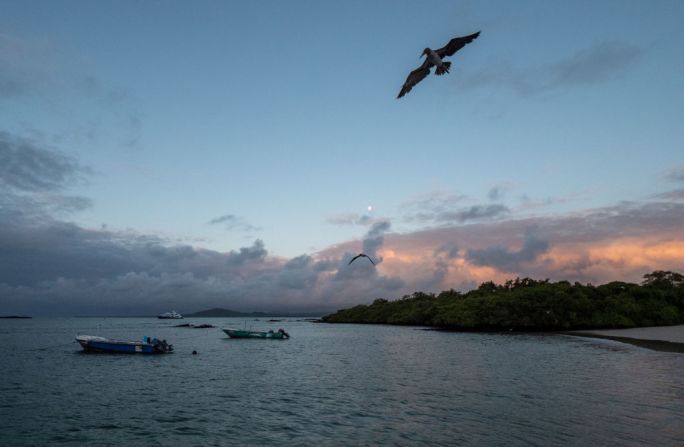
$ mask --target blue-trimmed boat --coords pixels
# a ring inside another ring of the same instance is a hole
[[[131,353],[154,354],[169,353],[173,352],[173,345],[168,344],[165,340],[159,340],[155,338],[144,337],[142,341],[128,341],[109,339],[104,337],[87,335],[77,335],[76,340],[82,347],[85,352],[118,353]]]
[[[266,332],[246,330],[234,329],[221,329],[231,338],[246,338],[269,339],[289,339],[290,337],[288,333],[282,329],[280,329],[277,331],[270,330]]]

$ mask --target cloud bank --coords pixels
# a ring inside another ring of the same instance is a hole
[[[684,239],[681,235],[681,223],[684,219],[684,205],[673,203],[624,204],[591,211],[582,215],[502,221],[428,230],[405,234],[390,233],[391,224],[387,222],[374,224],[361,240],[346,242],[318,253],[286,259],[270,255],[264,242],[257,240],[250,245],[226,253],[171,243],[155,236],[87,229],[53,219],[36,224],[9,220],[3,213],[0,225],[0,313],[25,313],[36,315],[130,315],[153,314],[172,307],[186,312],[218,306],[242,310],[287,311],[326,311],[371,301],[377,297],[396,298],[417,290],[434,292],[450,288],[468,289],[485,280],[503,281],[516,275],[598,283],[616,279],[639,281],[642,275],[656,269],[680,270],[684,259]],[[375,258],[378,266],[363,262],[347,263],[361,249]]]
[[[684,237],[680,229],[684,218],[684,202],[665,193],[646,202],[623,202],[613,206],[562,215],[516,218],[508,208],[500,204],[463,205],[464,196],[433,194],[408,204],[409,216],[435,227],[406,233],[393,233],[391,219],[362,219],[353,215],[349,220],[367,229],[363,236],[314,253],[287,259],[269,254],[266,243],[258,239],[246,246],[223,252],[185,245],[151,234],[85,228],[65,220],[69,214],[91,206],[88,198],[68,195],[69,186],[88,178],[90,171],[73,158],[31,140],[0,132],[0,305],[0,314],[61,315],[150,315],[174,308],[185,313],[218,306],[242,311],[327,312],[384,297],[391,299],[417,291],[436,292],[451,288],[466,290],[491,279],[500,282],[519,276],[599,283],[615,280],[639,281],[644,274],[657,269],[681,271],[684,260]],[[238,216],[228,214],[212,219],[211,225],[244,226],[248,224]],[[348,262],[360,251],[370,256],[377,262]],[[675,182],[681,181],[679,170],[665,176]]]

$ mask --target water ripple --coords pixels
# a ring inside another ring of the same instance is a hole
[[[548,335],[511,335],[446,333],[385,326],[323,325],[292,321],[281,322],[294,337],[288,341],[227,340],[220,331],[209,331],[196,338],[191,331],[152,319],[39,319],[0,324],[0,376],[4,379],[0,385],[0,445],[108,445],[112,443],[136,445],[379,445],[569,445],[684,446],[684,355],[655,352],[610,341]],[[120,338],[150,334],[172,341],[177,353],[167,356],[83,355],[74,347],[38,351],[34,349],[72,341],[74,333],[91,333]],[[226,320],[209,321],[216,326],[232,325]]]

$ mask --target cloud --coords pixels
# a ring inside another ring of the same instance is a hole
[[[453,259],[457,257],[459,253],[459,249],[458,245],[454,242],[446,242],[441,245],[435,249],[435,255],[441,255],[446,256],[447,259]]]
[[[270,256],[262,240],[229,252],[220,252],[183,245],[153,235],[107,231],[105,227],[95,230],[49,218],[34,222],[0,213],[0,307],[4,312],[40,315],[130,315],[153,314],[169,308],[192,311],[218,306],[240,310],[287,311],[329,311],[380,296],[395,296],[404,283],[397,278],[381,274],[372,266],[347,266],[346,255],[313,257],[308,254],[289,259]],[[367,233],[368,249],[381,246],[383,233],[389,229],[389,224],[378,224]]]
[[[476,205],[460,210],[452,212],[444,212],[437,215],[435,220],[443,222],[457,222],[461,223],[474,220],[490,220],[497,219],[511,212],[508,207],[500,204],[493,204],[491,205]]]
[[[476,205],[451,211],[427,212],[418,213],[405,216],[405,220],[408,222],[433,223],[444,225],[461,224],[473,221],[480,221],[497,220],[509,214],[510,210],[507,206],[500,204],[492,204],[488,205]]]
[[[522,95],[531,95],[563,88],[598,84],[612,80],[624,73],[638,63],[644,56],[645,52],[643,48],[625,42],[615,41],[606,41],[580,51],[565,59],[535,68],[522,68],[504,63],[489,68],[484,72],[466,78],[463,82],[472,87],[506,87]]]
[[[374,223],[371,228],[363,239],[363,252],[369,256],[377,257],[377,251],[381,248],[384,241],[384,233],[390,229],[391,225],[388,221]],[[380,258],[377,262],[381,262]]]
[[[16,138],[6,132],[0,131],[0,185],[20,191],[34,192],[59,190],[77,181],[90,171],[77,163],[73,158],[58,152],[41,148],[34,142],[28,139]]]
[[[372,225],[376,223],[381,222],[385,220],[384,218],[374,217],[367,214],[349,213],[342,213],[326,218],[326,222],[330,224],[341,226],[350,225],[356,225],[365,226]]]
[[[364,259],[349,264],[352,258],[358,254],[358,251],[350,251],[351,247],[341,255],[340,266],[337,271],[334,278],[337,281],[343,280],[345,281],[354,279],[359,280],[363,279],[377,282],[379,278],[377,267],[383,262],[383,258],[377,253],[383,246],[385,234],[390,228],[392,224],[388,221],[384,221],[373,224],[362,240],[362,247],[361,252],[373,259],[374,265]]]
[[[195,247],[152,235],[84,228],[58,219],[40,202],[35,207],[45,213],[40,220],[20,214],[19,208],[3,206],[14,196],[0,193],[0,308],[5,313],[25,313],[33,315],[148,315],[174,308],[184,313],[218,306],[246,311],[328,311],[370,301],[379,297],[394,299],[417,290],[436,292],[451,288],[465,290],[487,280],[503,281],[516,276],[599,283],[615,280],[639,281],[643,274],[658,269],[679,271],[684,263],[684,238],[681,234],[681,223],[684,219],[684,202],[623,202],[613,206],[562,215],[480,221],[467,225],[451,225],[402,234],[393,232],[390,221],[375,222],[361,239],[348,241],[314,254],[304,254],[288,259],[270,255],[263,240],[224,253]],[[368,262],[347,263],[361,249],[379,262],[375,267]],[[76,199],[67,208],[81,207]]]
[[[568,85],[588,85],[603,82],[612,78],[617,74],[625,71],[633,66],[643,57],[645,50],[641,48],[627,43],[616,41],[611,41],[598,44],[590,48],[582,50],[569,59],[561,61],[549,67],[549,87]]]
[[[90,143],[102,138],[110,138],[120,145],[129,148],[137,148],[141,145],[143,117],[135,103],[135,98],[129,89],[103,82],[94,75],[72,68],[77,67],[79,58],[61,48],[56,48],[53,43],[37,39],[28,39],[0,33],[0,101],[11,101],[23,107],[58,115],[68,114],[70,124],[60,129],[52,129],[60,138],[80,139]],[[69,110],[65,110],[64,104],[70,104]],[[97,109],[97,113],[92,113],[93,106]],[[13,124],[24,124],[20,121]]]
[[[539,256],[547,251],[550,243],[537,237],[535,229],[531,228],[526,231],[522,247],[518,250],[513,250],[503,245],[496,245],[490,246],[484,249],[471,249],[466,252],[465,259],[472,264],[482,266],[489,266],[507,272],[514,272],[522,270],[522,264],[535,261]]]
[[[658,199],[675,201],[679,201],[684,200],[684,188],[680,188],[655,195],[654,198]]]
[[[455,242],[446,242],[436,248],[434,252],[434,270],[432,275],[416,285],[416,290],[434,290],[440,286],[448,275],[450,267],[451,261],[458,258],[460,252],[459,248]]]
[[[506,206],[501,204],[494,204],[463,206],[462,203],[468,200],[468,196],[461,194],[456,194],[443,191],[433,191],[429,193],[420,195],[404,203],[401,207],[404,211],[403,220],[408,223],[413,223],[446,225],[461,224],[474,221],[496,220],[510,213],[510,209]],[[503,195],[504,186],[490,190],[490,194]]]
[[[436,190],[421,194],[419,194],[403,203],[401,207],[408,210],[427,210],[431,212],[436,213],[443,211],[446,209],[452,209],[469,198],[465,195],[442,190]]]
[[[684,182],[684,166],[679,166],[668,170],[664,173],[665,178],[668,180],[676,182]]]
[[[503,199],[505,195],[511,188],[509,185],[505,185],[497,185],[493,187],[488,191],[487,195],[489,199],[493,201],[497,201]]]
[[[259,231],[263,228],[255,226],[246,221],[244,218],[231,214],[227,214],[211,219],[207,224],[214,225],[221,224],[228,230],[236,230],[248,232]]]
[[[78,163],[75,159],[60,152],[43,148],[37,141],[16,137],[6,132],[0,131],[0,224],[27,225],[37,221],[50,221],[57,216],[63,216],[92,207],[92,201],[85,197],[68,195],[64,193],[68,187],[84,180],[92,171]]]
[[[489,280],[501,282],[516,276],[587,282],[598,284],[616,280],[639,282],[644,274],[657,269],[681,271],[684,260],[684,237],[681,232],[681,224],[684,220],[684,203],[662,202],[623,202],[613,206],[563,214],[481,222],[464,225],[443,226],[406,233],[387,233],[378,252],[384,260],[379,269],[385,276],[401,278],[405,285],[401,290],[418,290],[438,292],[450,288],[467,289]],[[338,255],[345,252],[354,252],[355,243],[350,241],[325,250],[320,255]]]

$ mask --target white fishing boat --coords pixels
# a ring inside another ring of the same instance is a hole
[[[159,315],[158,316],[159,319],[183,319],[183,316],[175,311],[175,310],[170,311],[172,312],[166,312]]]

